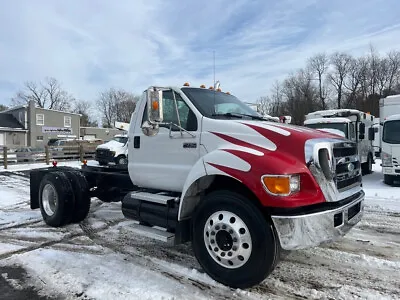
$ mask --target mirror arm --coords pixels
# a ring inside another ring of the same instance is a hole
[[[183,136],[182,130],[183,131],[187,133],[192,137],[195,138],[196,136],[196,135],[188,131],[182,127],[178,125],[171,122],[170,124],[169,122],[170,127],[169,128],[169,137],[172,138],[173,138],[172,131],[172,126],[177,126],[180,130],[182,138]]]
[[[178,122],[179,126],[178,126],[180,129],[181,136],[183,136],[181,124],[180,119],[177,103],[175,93],[176,92],[172,91],[175,106]],[[171,132],[172,124],[170,127],[170,134]]]

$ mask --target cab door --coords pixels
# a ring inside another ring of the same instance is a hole
[[[147,103],[144,108],[140,128],[135,129],[132,144],[129,148],[130,171],[134,172],[134,182],[139,186],[171,191],[181,191],[192,166],[196,163],[200,156],[199,148],[200,134],[200,124],[199,119],[183,98],[176,92],[171,89],[163,92],[162,104],[163,110],[163,123],[170,123],[176,125],[160,125],[158,133],[151,135],[146,134],[143,130],[143,125],[147,120]],[[177,125],[180,124],[187,132],[183,131]]]

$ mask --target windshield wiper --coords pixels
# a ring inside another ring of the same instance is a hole
[[[256,120],[267,120],[269,119],[260,116],[250,115],[252,114],[236,113],[221,113],[223,114],[218,113],[216,114],[212,114],[212,116],[232,117],[241,118],[245,117],[249,117]]]

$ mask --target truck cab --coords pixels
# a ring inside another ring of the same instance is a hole
[[[392,95],[381,99],[379,103],[380,123],[381,139],[380,139],[382,166],[382,171],[384,175],[384,182],[389,185],[393,185],[394,181],[398,179],[400,174],[400,170],[399,166],[400,160],[400,152],[399,137],[400,133],[399,128],[400,104],[400,95]]]
[[[385,119],[383,123],[382,136],[382,140],[381,144],[382,150],[381,154],[382,162],[382,169],[384,176],[384,182],[389,185],[393,185],[394,181],[400,180],[400,114],[396,114],[390,116]]]
[[[372,166],[375,157],[374,152],[373,141],[375,138],[375,134],[373,126],[374,122],[374,116],[354,109],[338,109],[332,110],[317,111],[307,114],[304,122],[304,126],[315,129],[338,134],[356,143],[357,145],[359,158],[362,165],[363,174],[370,174],[372,171]]]

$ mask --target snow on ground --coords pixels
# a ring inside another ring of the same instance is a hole
[[[134,234],[130,226],[136,222],[125,219],[120,210],[120,203],[103,203],[94,199],[88,218],[80,224],[73,224],[60,228],[52,228],[45,225],[41,218],[40,211],[29,209],[29,179],[23,171],[26,166],[16,168],[11,172],[0,172],[0,276],[0,294],[2,278],[17,289],[34,288],[39,295],[72,299],[302,299],[400,299],[400,187],[388,187],[382,181],[381,167],[378,160],[373,174],[364,176],[364,187],[366,192],[365,213],[363,220],[343,239],[331,244],[287,254],[271,275],[261,284],[247,290],[231,289],[216,282],[203,272],[193,255],[190,244],[171,246]],[[4,270],[11,267],[22,267],[30,276],[25,278],[14,278]],[[70,165],[79,167],[78,163]]]

